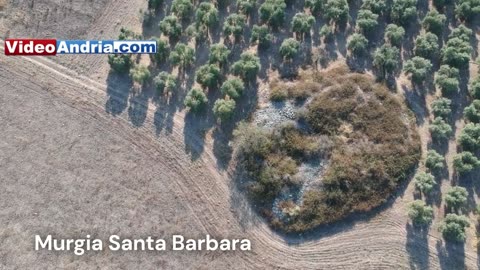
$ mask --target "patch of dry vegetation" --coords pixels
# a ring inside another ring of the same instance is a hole
[[[370,76],[349,72],[347,68],[342,66],[320,73],[302,72],[297,81],[273,83],[273,92],[284,89],[286,98],[298,99],[297,92],[305,93],[302,98],[311,97],[311,101],[307,102],[303,113],[298,120],[307,124],[307,128],[300,129],[294,125],[285,126],[272,131],[268,131],[243,123],[235,132],[241,168],[247,171],[253,180],[249,186],[248,191],[256,203],[262,205],[262,211],[274,227],[287,231],[305,231],[319,225],[334,222],[354,212],[368,211],[386,201],[404,179],[408,177],[420,158],[420,144],[411,113],[382,85],[375,83]],[[303,179],[294,179],[299,165],[313,156],[320,156],[325,159],[329,159],[329,165],[323,175],[321,188],[310,189],[304,194],[298,211],[287,219],[281,219],[270,212],[272,203],[282,189],[301,183]]]

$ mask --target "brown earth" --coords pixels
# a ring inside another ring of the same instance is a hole
[[[159,133],[154,128],[156,109],[154,104],[147,101],[136,106],[147,106],[145,120],[141,126],[132,125],[128,109],[115,116],[106,112],[105,105],[109,99],[124,101],[129,96],[114,87],[106,88],[108,69],[106,56],[10,57],[4,57],[2,48],[0,55],[0,121],[2,125],[0,147],[0,246],[0,269],[240,269],[441,269],[477,268],[477,255],[472,229],[465,247],[445,246],[434,226],[427,232],[420,232],[409,225],[405,209],[407,203],[413,200],[412,182],[386,205],[372,214],[364,215],[300,236],[283,236],[271,231],[262,219],[257,217],[234,186],[227,173],[217,168],[213,150],[213,141],[208,135],[203,143],[198,134],[185,127],[184,111],[174,113],[170,129]],[[145,5],[144,1],[90,1],[34,0],[28,1],[10,1],[0,13],[0,36],[21,37],[39,36],[63,38],[113,38],[123,24],[139,30],[138,8]],[[177,233],[193,237],[209,234],[219,237],[236,237],[249,238],[254,246],[251,252],[220,253],[210,252],[130,252],[118,253],[107,251],[79,256],[62,252],[33,251],[34,234],[50,234],[61,237],[80,237],[90,234],[103,238],[114,233],[127,237],[157,236],[164,237]],[[185,148],[202,148],[202,155],[195,160]],[[421,136],[426,148],[428,135]],[[68,10],[72,12],[66,20],[65,15]],[[442,215],[438,206],[437,216]],[[34,13],[29,5],[35,5]]]

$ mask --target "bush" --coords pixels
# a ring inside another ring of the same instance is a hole
[[[465,118],[471,122],[475,123],[479,123],[480,121],[480,100],[474,100],[471,104],[464,109],[464,114]]]
[[[422,24],[426,31],[429,32],[436,34],[437,36],[441,38],[445,25],[446,21],[446,17],[444,14],[440,14],[435,8],[427,13],[422,22]]]
[[[447,98],[437,98],[436,100],[432,102],[432,111],[435,117],[440,117],[446,119],[450,116],[451,112],[451,100]]]
[[[477,77],[470,83],[469,87],[469,91],[471,96],[476,99],[480,99],[480,76],[478,77]]]
[[[232,65],[232,74],[240,76],[242,79],[247,80],[251,80],[255,78],[261,67],[259,58],[257,56],[247,52],[245,52],[241,54],[240,59]]]
[[[108,55],[108,62],[110,66],[115,72],[120,73],[125,73],[129,71],[132,64],[130,57],[130,55],[118,54],[114,55]]]
[[[462,24],[455,28],[453,29],[448,38],[450,39],[454,38],[458,38],[462,40],[462,41],[469,42],[473,34],[473,31],[464,25]]]
[[[463,129],[459,137],[459,143],[464,149],[471,150],[478,150],[480,147],[480,124],[468,123]]]
[[[221,91],[224,95],[228,95],[229,97],[233,99],[237,99],[242,96],[243,93],[245,88],[244,84],[241,79],[236,78],[232,78],[224,82],[221,87]]]
[[[194,49],[183,43],[178,43],[173,50],[170,55],[170,60],[174,66],[179,66],[183,69],[193,64],[195,60],[195,53]]]
[[[250,41],[252,43],[258,42],[259,47],[265,48],[269,46],[271,43],[273,39],[273,35],[269,33],[271,32],[270,31],[267,26],[263,25],[262,26],[254,25],[253,27],[251,36]]]
[[[394,71],[397,67],[399,63],[400,53],[398,48],[389,46],[390,45],[383,45],[375,51],[374,56],[373,65],[381,71],[382,76],[384,76]]]
[[[213,111],[216,118],[221,120],[222,122],[227,120],[231,118],[233,115],[235,108],[236,104],[234,100],[232,99],[218,99],[214,104]]]
[[[410,22],[413,21],[416,15],[417,11],[416,7],[417,3],[417,0],[393,0],[391,11],[391,17],[393,21],[402,25],[406,25]]]
[[[202,90],[197,88],[194,88],[190,90],[185,98],[184,103],[186,107],[190,108],[190,111],[197,112],[204,108],[205,105],[207,104],[208,100],[205,94]]]
[[[464,242],[466,238],[465,228],[470,226],[470,224],[467,217],[462,215],[451,214],[447,214],[446,217],[440,225],[439,230],[442,234],[445,240],[451,241]]]
[[[405,32],[404,28],[395,24],[388,24],[385,30],[385,39],[393,46],[400,47],[404,37],[405,33]]]
[[[378,15],[369,10],[364,9],[360,9],[358,13],[357,20],[357,27],[358,27],[365,33],[370,33],[375,29],[378,24]]]
[[[453,165],[455,169],[459,174],[463,174],[468,173],[477,168],[480,167],[480,160],[474,156],[471,152],[465,151],[455,155],[455,156],[453,160]]]
[[[429,206],[428,206],[421,200],[416,200],[414,201],[408,205],[408,215],[409,217],[415,225],[427,225],[431,223],[433,219],[433,208]]]
[[[166,36],[173,39],[177,39],[181,36],[182,32],[182,27],[176,16],[171,15],[164,18],[159,24],[160,31]]]
[[[429,150],[427,153],[427,155],[425,165],[428,169],[432,171],[436,171],[444,168],[445,158],[437,152],[434,150]]]
[[[359,33],[354,33],[349,38],[347,46],[353,55],[361,55],[365,53],[367,49],[368,43],[368,39],[363,35]]]
[[[429,173],[421,172],[415,176],[414,181],[416,189],[425,194],[429,194],[433,189],[436,184],[437,184],[433,175]]]
[[[193,10],[193,5],[191,2],[191,0],[175,0],[172,2],[171,11],[171,12],[181,19],[185,19],[189,17]]]
[[[230,14],[226,19],[224,23],[223,30],[223,31],[226,36],[230,36],[233,35],[235,39],[236,40],[240,39],[241,35],[242,36],[246,21],[246,17],[244,15],[234,14]]]
[[[207,65],[203,65],[197,69],[196,74],[196,82],[200,84],[202,87],[207,88],[215,88],[219,85],[222,78],[222,75],[220,69],[217,65],[213,64],[205,64]]]
[[[419,35],[416,40],[415,43],[415,54],[424,58],[428,59],[432,59],[436,57],[438,55],[439,51],[438,37],[435,34],[428,32],[427,33]]]
[[[166,72],[160,72],[154,79],[154,83],[158,92],[162,93],[166,90],[168,91],[172,91],[176,86],[176,77]]]
[[[259,11],[260,19],[268,24],[273,27],[279,27],[284,21],[286,5],[285,0],[267,0],[260,6]]]
[[[130,76],[132,79],[134,81],[140,84],[142,84],[146,82],[150,77],[151,76],[150,71],[149,71],[147,66],[141,65],[136,65],[138,66],[134,66],[130,71]]]
[[[306,0],[305,3],[305,7],[310,9],[310,11],[314,14],[318,14],[322,11],[324,0]]]
[[[432,67],[432,65],[430,61],[421,57],[416,56],[411,59],[406,61],[404,67],[404,72],[408,74],[411,74],[411,78],[413,82],[418,83],[422,83],[426,78],[430,71]]]
[[[296,40],[293,38],[288,38],[283,41],[280,47],[279,51],[283,58],[289,60],[293,58],[298,52],[299,46],[300,48],[300,43]]]
[[[292,31],[303,38],[304,35],[310,33],[310,31],[312,27],[315,23],[315,18],[311,15],[309,15],[305,13],[297,13],[293,18],[291,23]]]
[[[449,65],[442,65],[439,69],[435,76],[435,83],[439,86],[441,90],[443,95],[448,96],[453,94],[457,92],[458,91],[459,83],[458,76],[459,78],[459,71],[457,68],[448,66]]]
[[[436,117],[429,127],[429,129],[431,133],[432,139],[437,140],[443,140],[447,139],[451,136],[453,131],[450,125],[445,122],[445,120],[439,117]]]
[[[465,206],[467,201],[468,194],[467,190],[463,187],[455,186],[449,189],[446,194],[445,198],[445,202],[448,208],[459,209]]]
[[[229,57],[231,52],[224,44],[218,43],[219,44],[215,44],[210,47],[209,62],[211,64],[217,64],[222,67],[226,65],[228,61],[228,57]]]
[[[203,27],[207,28],[211,28],[215,26],[218,22],[218,11],[212,3],[207,2],[204,2],[200,3],[196,11],[195,17],[196,19],[197,28]]]

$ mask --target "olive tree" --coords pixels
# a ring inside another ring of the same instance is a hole
[[[480,167],[480,160],[474,155],[471,152],[465,151],[462,152],[454,156],[453,163],[453,165],[456,171],[460,174],[464,174],[468,173],[477,168]]]
[[[452,30],[448,37],[450,39],[454,38],[458,38],[466,42],[469,42],[474,32],[463,24],[462,24]]]
[[[244,84],[242,80],[238,78],[231,78],[224,82],[221,87],[221,91],[223,94],[228,96],[233,99],[238,99],[243,93],[245,88]]]
[[[468,21],[470,20],[476,15],[480,14],[480,1],[474,0],[459,0],[454,2],[456,3],[455,9],[455,13],[457,17],[464,21]]]
[[[444,168],[445,158],[437,152],[434,150],[429,150],[427,153],[427,155],[425,165],[428,169],[432,171],[436,171]]]
[[[417,6],[417,0],[393,0],[391,10],[391,17],[393,21],[402,25],[406,25],[412,21],[415,17],[417,13],[416,4]]]
[[[370,10],[376,14],[380,15],[381,14],[384,12],[387,6],[385,0],[364,0],[362,3],[361,9],[363,9]]]
[[[422,22],[422,24],[426,31],[436,34],[439,37],[441,37],[444,29],[445,27],[446,20],[446,16],[444,14],[440,14],[436,9],[432,9],[427,13]]]
[[[459,68],[467,66],[470,59],[470,55],[472,51],[472,48],[468,41],[463,40],[463,39],[458,37],[454,37],[449,39],[443,48],[441,53],[442,57],[442,62],[449,65]]]
[[[178,43],[170,54],[170,61],[171,61],[173,65],[178,66],[183,70],[185,68],[193,64],[195,60],[195,50],[187,45],[187,44],[182,43]]]
[[[175,76],[163,71],[158,74],[154,79],[154,83],[156,88],[158,92],[163,93],[173,91],[177,84],[177,80]]]
[[[199,28],[203,27],[208,29],[214,27],[218,22],[218,11],[216,7],[211,3],[207,2],[202,2],[198,7],[196,10],[195,17],[197,28]]]
[[[215,44],[210,47],[209,62],[211,64],[217,64],[221,67],[225,66],[226,65],[228,61],[228,57],[229,57],[231,52],[224,44],[220,43],[216,44]]]
[[[431,106],[432,108],[433,115],[436,117],[440,117],[445,119],[449,117],[451,113],[451,100],[447,98],[437,98],[437,99],[433,101]]]
[[[478,150],[480,147],[480,124],[470,123],[469,123],[465,125],[460,134],[458,139],[459,143],[463,148],[463,149],[472,150]]]
[[[243,52],[245,53],[242,53],[239,60],[232,65],[231,69],[233,74],[236,75],[240,76],[242,79],[247,80],[251,80],[255,78],[261,67],[260,63],[260,59],[255,55],[247,52]]]
[[[117,54],[113,55],[108,55],[108,62],[112,70],[113,70],[118,73],[127,73],[130,69],[132,62],[130,56],[131,55],[121,54]]]
[[[468,194],[467,190],[463,187],[457,186],[455,186],[450,188],[447,192],[445,196],[445,202],[447,206],[447,207],[457,210],[465,206],[465,205],[467,201]]]
[[[185,19],[188,18],[193,11],[193,5],[191,1],[192,0],[173,0],[171,8],[171,12],[181,19]]]
[[[291,24],[292,31],[294,32],[303,39],[304,35],[309,33],[312,27],[315,23],[315,18],[311,15],[309,15],[305,13],[297,13],[293,18]]]
[[[220,69],[217,65],[213,64],[207,64],[198,68],[196,72],[196,82],[200,84],[202,87],[209,88],[209,89],[217,87],[220,83],[222,76]]]
[[[323,9],[322,11],[325,18],[331,22],[335,22],[335,24],[341,24],[346,22],[348,18],[349,10],[349,6],[347,0],[325,0],[324,3]]]
[[[379,48],[375,51],[373,58],[373,63],[376,68],[380,70],[382,77],[383,77],[394,71],[397,67],[399,63],[400,53],[398,48],[388,45],[384,44]]]
[[[235,109],[236,103],[233,99],[219,99],[215,101],[213,109],[214,115],[223,122],[231,118],[233,115]]]
[[[433,189],[436,184],[437,184],[433,175],[429,173],[421,172],[416,175],[414,179],[415,187],[417,190],[424,194],[429,194]]]
[[[283,41],[280,47],[279,51],[283,58],[289,60],[293,58],[298,52],[300,45],[300,43],[296,40],[293,38],[288,38]]]
[[[438,37],[435,34],[428,32],[427,33],[419,35],[415,41],[415,54],[424,58],[428,59],[432,59],[436,57],[438,55],[439,49]]]
[[[236,40],[240,39],[241,35],[242,36],[246,21],[246,17],[243,15],[234,13],[234,14],[229,15],[224,22],[223,31],[226,36],[230,36],[233,35],[235,39]]]
[[[405,35],[405,31],[403,27],[395,24],[389,24],[386,26],[385,33],[385,40],[389,42],[392,46],[400,47],[401,45]]]
[[[357,56],[362,54],[366,52],[368,44],[368,39],[362,34],[358,33],[354,33],[349,38],[347,46],[349,50],[350,50],[352,54]]]
[[[421,57],[416,56],[411,59],[406,61],[404,67],[404,72],[408,74],[411,74],[412,81],[416,83],[422,83],[426,78],[432,67],[431,61]]]
[[[166,36],[172,39],[176,39],[180,37],[182,33],[182,27],[176,16],[170,15],[171,16],[166,16],[159,24],[160,31]]]
[[[271,43],[273,39],[273,36],[267,26],[263,25],[262,26],[254,25],[252,31],[250,41],[251,43],[255,43],[258,42],[258,46],[262,48],[264,48],[268,47]]]
[[[305,7],[309,8],[310,10],[313,14],[317,14],[324,10],[322,10],[322,9],[324,1],[322,0],[306,0],[305,3]]]
[[[364,9],[360,9],[358,13],[357,19],[356,24],[357,22],[357,27],[367,34],[370,33],[377,27],[378,23],[378,18],[380,16],[376,14],[369,10]]]
[[[478,77],[477,77],[470,83],[469,88],[469,92],[472,97],[476,99],[480,99],[480,76]]]
[[[208,100],[205,94],[202,90],[197,88],[194,88],[190,90],[185,98],[184,102],[185,106],[189,108],[191,112],[197,112],[204,108],[205,105],[207,104]]]
[[[464,114],[465,118],[471,122],[475,123],[479,123],[480,121],[480,100],[474,100],[471,104],[464,109]]]
[[[237,6],[239,11],[246,16],[247,16],[253,12],[255,8],[257,0],[237,0]]]
[[[470,226],[470,224],[467,217],[462,215],[458,215],[450,213],[446,215],[446,217],[443,221],[439,227],[439,230],[442,234],[445,240],[459,242],[464,242],[466,238],[465,229]]]
[[[446,124],[445,120],[440,117],[436,117],[431,124],[429,128],[431,135],[434,140],[443,140],[447,139],[451,136],[453,131],[451,126],[447,123]]]
[[[424,201],[420,200],[415,200],[408,205],[408,215],[410,219],[411,219],[413,224],[418,226],[427,225],[431,223],[433,219],[433,208],[429,206],[426,205]]]
[[[284,22],[286,5],[285,0],[267,0],[260,6],[259,11],[260,19],[264,22],[268,23],[270,26],[274,27],[278,27]]]
[[[442,94],[447,96],[457,92],[458,91],[459,83],[459,71],[458,69],[454,67],[450,67],[449,65],[442,65],[439,69],[435,75],[435,83],[438,85],[442,92]]]
[[[149,71],[147,66],[143,65],[137,65],[130,69],[130,76],[132,79],[134,81],[140,84],[142,84],[146,82],[150,77],[151,76],[150,71]]]
[[[155,54],[151,55],[151,58],[157,65],[162,62],[168,59],[169,54],[170,50],[170,47],[167,41],[159,39],[156,39],[157,47],[157,51]]]

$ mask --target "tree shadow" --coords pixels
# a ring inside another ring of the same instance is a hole
[[[414,114],[415,114],[416,120],[417,125],[423,125],[426,118],[427,120],[429,116],[429,114],[425,99],[424,94],[419,91],[414,90],[416,89],[410,89],[406,87],[408,86],[402,85],[403,90],[405,97],[407,105]]]
[[[128,99],[130,91],[133,85],[131,78],[127,75],[123,74],[119,74],[111,70],[106,80],[107,86],[107,91],[106,89],[107,96],[107,100],[105,106],[106,112],[114,116],[121,114],[128,106]]]
[[[145,121],[149,104],[149,96],[147,92],[142,89],[137,91],[133,91],[129,99],[128,117],[132,124],[136,127],[142,126]]]
[[[442,270],[465,269],[465,252],[464,243],[454,243],[447,241],[443,242],[442,240],[438,240],[436,244],[436,249],[439,256],[440,266]]]
[[[428,233],[428,227],[424,227],[414,226],[407,222],[406,227],[407,236],[406,249],[408,254],[409,260],[410,269],[429,269],[429,256]]]

